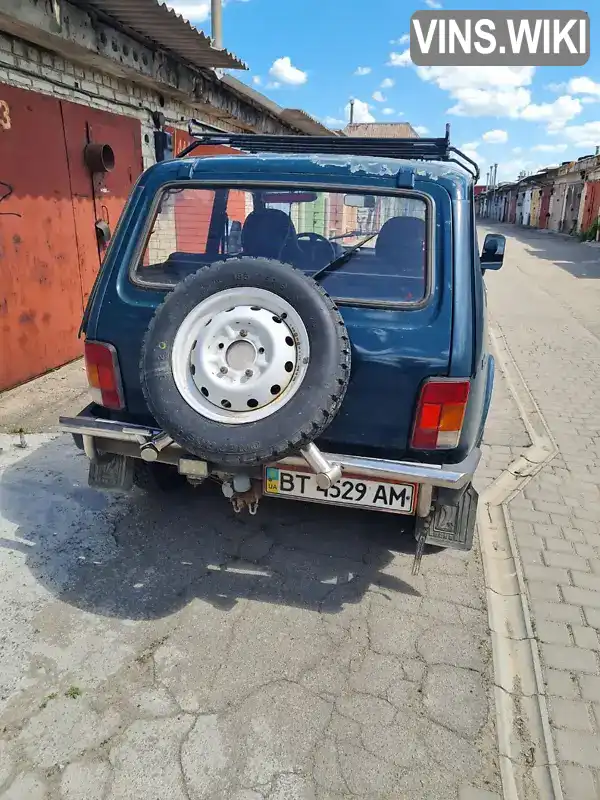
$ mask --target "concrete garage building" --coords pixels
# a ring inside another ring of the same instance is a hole
[[[46,4],[34,0],[3,0],[0,13],[0,390],[9,388],[77,358],[82,353],[77,328],[106,247],[132,185],[143,169],[174,152],[188,144],[187,123],[193,117],[214,128],[244,132],[312,134],[331,132],[300,109],[284,109],[221,70],[246,68],[244,64],[228,51],[214,48],[210,39],[156,0],[55,0]]]

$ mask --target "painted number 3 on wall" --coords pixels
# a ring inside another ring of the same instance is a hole
[[[8,103],[4,100],[0,100],[0,128],[8,131],[11,127],[11,122]]]

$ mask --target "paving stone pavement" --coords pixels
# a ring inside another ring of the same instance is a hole
[[[419,577],[410,575],[415,541],[394,517],[280,501],[264,501],[257,517],[235,517],[217,489],[208,487],[165,500],[136,493],[125,498],[98,493],[86,486],[87,462],[67,438],[41,432],[26,435],[27,449],[19,449],[19,436],[0,437],[0,800],[343,800],[500,800],[491,654],[479,553],[427,552]],[[478,482],[480,490],[497,476],[529,441],[503,378],[499,374]]]
[[[597,800],[600,796],[600,499],[600,258],[597,251],[575,241],[510,226],[494,227],[509,237],[504,268],[486,279],[492,323],[498,325],[559,449],[558,455],[528,484],[524,492],[510,503],[509,511],[524,571],[535,632],[540,645],[551,723],[565,800]]]

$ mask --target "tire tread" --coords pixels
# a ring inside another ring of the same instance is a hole
[[[350,341],[344,321],[337,307],[327,292],[314,280],[295,267],[272,259],[243,257],[244,264],[257,263],[291,271],[319,295],[325,305],[333,323],[332,328],[336,333],[339,354],[338,363],[330,380],[331,390],[335,389],[336,393],[329,393],[327,407],[318,410],[290,435],[289,430],[274,447],[269,443],[269,448],[261,453],[219,452],[218,457],[218,465],[228,467],[251,466],[281,459],[292,452],[296,452],[302,447],[319,436],[335,417],[344,399],[350,376],[351,358]],[[198,282],[198,275],[216,271],[223,265],[232,264],[226,260],[215,262],[186,277],[170,292],[158,307],[144,337],[141,351],[140,370],[143,393],[152,411],[153,404],[151,391],[148,385],[148,376],[144,366],[145,354],[152,341],[156,321],[161,315],[168,304],[171,308],[179,297],[185,298],[191,286]],[[179,442],[196,455],[210,461],[215,461],[215,453],[210,454],[193,447],[191,441]]]

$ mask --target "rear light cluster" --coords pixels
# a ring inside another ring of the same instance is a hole
[[[426,382],[421,390],[413,432],[411,444],[412,448],[423,450],[433,450],[452,449],[457,447],[459,443],[471,384],[468,380],[440,379],[431,379]]]
[[[90,394],[93,402],[110,409],[119,410],[124,408],[124,399],[119,366],[116,351],[111,344],[87,341],[84,349],[86,369]]]

